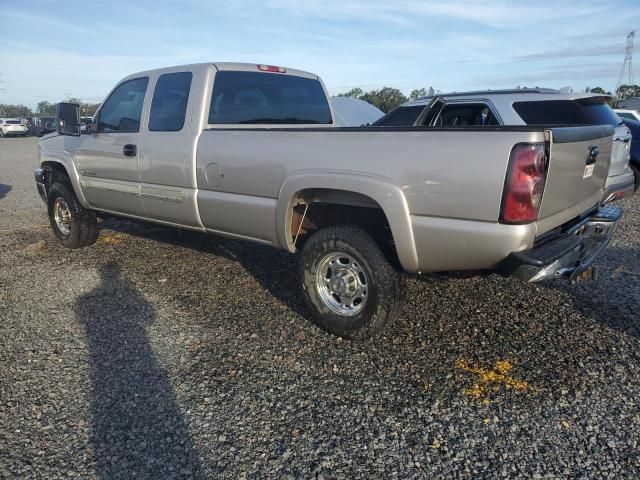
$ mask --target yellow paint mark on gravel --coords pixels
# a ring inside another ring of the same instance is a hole
[[[116,245],[121,244],[124,240],[124,236],[120,234],[113,234],[109,235],[105,235],[98,238],[97,243],[109,245]]]
[[[465,360],[457,360],[456,367],[466,372],[471,373],[477,376],[477,382],[470,388],[463,390],[463,394],[479,399],[482,398],[484,403],[488,405],[489,401],[486,397],[489,393],[497,391],[502,387],[521,392],[532,390],[531,386],[525,381],[517,380],[508,374],[514,368],[509,360],[499,360],[492,369],[484,368],[472,365]]]

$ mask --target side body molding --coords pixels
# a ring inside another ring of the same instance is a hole
[[[344,172],[308,172],[296,174],[286,178],[280,189],[276,213],[276,229],[279,243],[282,248],[292,252],[296,250],[289,233],[291,222],[292,205],[297,193],[307,189],[325,189],[342,190],[362,194],[374,200],[382,209],[389,223],[400,263],[406,272],[413,274],[418,273],[418,258],[413,234],[409,208],[402,190],[396,185],[374,177]]]

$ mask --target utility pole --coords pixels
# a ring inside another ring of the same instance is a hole
[[[630,86],[634,85],[633,77],[632,58],[634,44],[635,30],[628,33],[625,53],[625,57],[623,63],[614,92],[614,99],[613,103],[615,107],[618,102],[620,94],[619,90],[626,78],[626,85]]]

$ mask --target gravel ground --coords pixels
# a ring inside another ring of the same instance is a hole
[[[533,286],[492,275],[484,278],[410,281],[409,298],[401,319],[378,340],[363,344],[346,342],[318,330],[308,320],[295,275],[295,258],[285,253],[255,245],[122,221],[106,220],[97,244],[77,251],[65,250],[55,241],[33,183],[37,139],[0,139],[0,477],[51,478],[320,478],[519,477],[636,478],[640,476],[640,196],[620,202],[627,213],[610,248],[600,260],[601,279],[573,286],[560,282]]]

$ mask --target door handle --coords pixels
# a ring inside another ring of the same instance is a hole
[[[125,144],[123,148],[123,152],[124,156],[128,156],[131,157],[136,156],[137,152],[137,146],[134,144]]]

